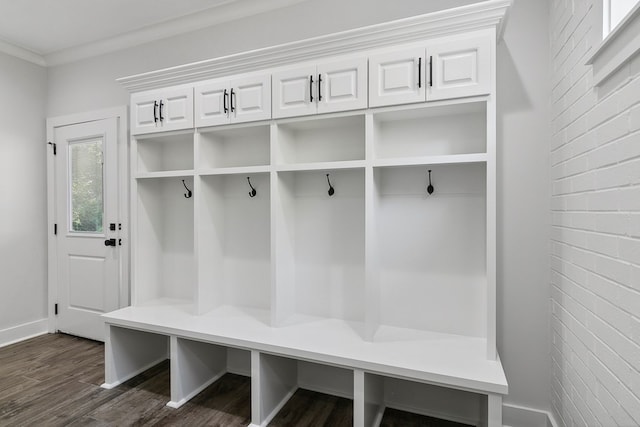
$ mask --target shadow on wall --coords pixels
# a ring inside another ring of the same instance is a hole
[[[524,84],[519,74],[505,41],[503,39],[497,47],[497,169],[499,187],[497,191],[497,303],[497,322],[498,328],[497,341],[498,349],[502,350],[505,324],[503,308],[508,300],[505,291],[506,268],[504,264],[505,252],[505,209],[504,166],[505,159],[504,146],[504,116],[520,112],[529,111],[533,108],[532,102],[525,89]]]

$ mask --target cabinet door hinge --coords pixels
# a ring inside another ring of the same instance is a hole
[[[52,145],[53,151],[53,155],[56,155],[57,153],[57,147],[56,143],[48,142],[47,143],[47,144]]]
[[[54,232],[54,235],[57,235],[57,224],[58,223],[54,224],[54,230],[53,228]]]
[[[58,315],[58,305],[56,302],[54,305],[54,315]]]

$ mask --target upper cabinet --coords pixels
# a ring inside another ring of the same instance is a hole
[[[369,104],[373,107],[377,106],[424,102],[425,98],[425,51],[423,47],[398,50],[383,54],[371,55],[369,62],[370,83],[369,88]]]
[[[320,63],[313,65],[284,68],[273,74],[273,117],[278,118],[361,109],[367,108],[367,58],[361,57]]]
[[[457,39],[450,39],[446,41],[434,41],[427,46],[427,54],[429,58],[430,77],[427,92],[427,101],[488,94],[491,90],[491,40],[488,35],[480,37]]]
[[[193,128],[193,87],[178,87],[173,88],[136,93],[131,96],[131,133],[136,135],[164,131],[169,131]]]
[[[196,86],[195,91],[195,126],[200,127],[271,119],[271,79],[269,73],[260,75],[253,75],[231,79],[220,79]]]
[[[489,94],[491,89],[491,39],[489,34],[480,34],[473,37],[468,36],[431,41],[424,47],[418,47],[383,53],[370,56],[369,61],[370,82],[369,87],[369,106],[374,107]]]

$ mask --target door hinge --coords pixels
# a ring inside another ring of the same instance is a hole
[[[57,235],[57,224],[58,223],[54,224],[54,235]]]
[[[58,305],[56,302],[54,305],[54,315],[58,315]]]
[[[53,151],[53,155],[56,155],[57,153],[57,147],[56,143],[48,142],[47,143],[47,144],[52,145]]]

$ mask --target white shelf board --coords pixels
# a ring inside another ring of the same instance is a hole
[[[269,326],[270,312],[263,310],[223,306],[200,316],[192,315],[181,305],[165,304],[161,302],[123,309],[103,315],[107,324],[203,341],[238,348],[251,349],[293,358],[349,368],[362,369],[372,373],[417,381],[475,392],[507,394],[508,390],[506,378],[500,360],[486,360],[486,339],[381,326],[371,342],[362,340],[364,324],[334,319],[299,316],[287,326],[275,328]]]
[[[164,178],[169,177],[194,177],[194,169],[188,170],[178,170],[164,171],[144,172],[140,172],[135,175],[136,180],[137,179]]]
[[[446,164],[484,163],[486,163],[488,156],[486,153],[472,153],[470,154],[440,155],[434,156],[407,157],[385,158],[376,159],[373,163],[373,167],[388,167],[429,165]]]
[[[202,176],[217,175],[230,175],[245,174],[266,173],[270,172],[271,168],[269,165],[262,165],[258,166],[249,166],[233,167],[213,168],[199,169],[198,174]]]
[[[306,163],[287,164],[277,165],[275,170],[279,172],[300,171],[334,170],[345,169],[358,169],[363,168],[367,165],[365,160],[351,160],[347,161],[332,161],[328,162]]]

